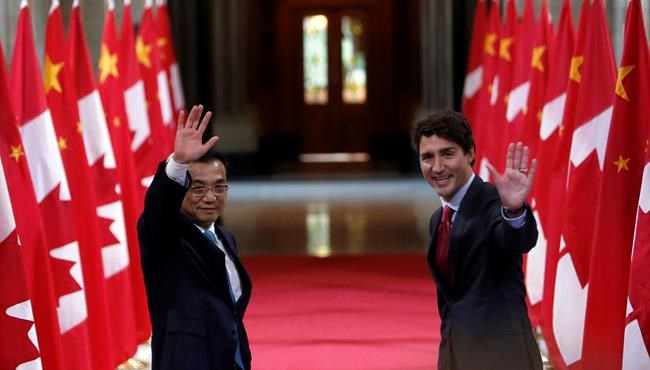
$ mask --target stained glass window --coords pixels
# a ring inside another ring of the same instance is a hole
[[[367,92],[367,86],[366,59],[363,41],[363,36],[364,30],[362,20],[348,15],[342,17],[341,22],[342,39],[341,40],[341,52],[343,71],[343,85],[342,98],[344,103],[351,104],[362,104],[366,102]]]
[[[318,104],[322,105],[328,103],[328,51],[327,47],[328,39],[328,18],[322,14],[303,17],[303,59],[304,81],[304,101],[308,104]]]

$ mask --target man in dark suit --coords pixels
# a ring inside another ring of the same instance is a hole
[[[507,153],[506,170],[500,175],[492,166],[487,165],[495,185],[485,182],[473,173],[475,146],[470,127],[464,115],[444,109],[417,123],[413,135],[413,143],[418,153],[421,171],[426,180],[440,196],[443,207],[434,212],[429,223],[432,239],[427,257],[428,263],[436,282],[441,323],[441,338],[438,368],[448,370],[508,370],[542,369],[541,357],[533,335],[525,301],[525,289],[522,268],[522,254],[527,252],[535,245],[538,234],[532,211],[525,202],[532,185],[537,164],[535,159],[528,168],[528,148],[519,143],[510,145]]]
[[[211,116],[209,111],[200,122],[203,106],[194,106],[186,120],[183,111],[179,116],[174,152],[166,162],[161,163],[146,196],[144,211],[138,223],[142,263],[153,333],[152,340],[152,370],[206,370],[225,369],[250,370],[251,357],[246,333],[242,319],[251,295],[251,282],[238,257],[237,245],[232,234],[215,223],[226,205],[228,185],[225,160],[219,153],[209,151],[219,138],[213,137],[202,145],[202,135]]]

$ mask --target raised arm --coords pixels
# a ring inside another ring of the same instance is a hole
[[[202,137],[212,114],[209,110],[199,123],[203,109],[202,105],[193,106],[186,120],[184,110],[179,113],[173,157],[174,161],[181,164],[188,164],[197,159],[210,150],[219,139],[217,136],[212,136],[206,143],[202,144]]]

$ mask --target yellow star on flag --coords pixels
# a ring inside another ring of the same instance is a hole
[[[64,62],[57,63],[53,63],[49,56],[46,53],[45,60],[45,69],[44,78],[45,92],[47,95],[52,88],[59,93],[63,92],[58,78],[58,76],[64,66]]]
[[[509,94],[507,94],[505,95],[503,100],[506,105],[508,104],[509,100]]]
[[[544,45],[540,45],[542,46],[535,47],[533,50],[531,66],[541,72],[545,72],[543,61],[542,63],[542,58],[546,50],[546,46]]]
[[[77,122],[76,129],[78,133],[83,133],[83,126],[81,122]]]
[[[25,154],[22,148],[22,145],[17,145],[19,146],[11,146],[11,150],[10,157],[14,159],[17,163],[20,159],[20,157],[25,155]]]
[[[116,117],[113,118],[113,123],[115,127],[120,127],[121,123],[121,122],[120,118],[116,116]]]
[[[499,47],[499,56],[503,59],[509,62],[512,61],[511,53],[510,52],[510,48],[514,41],[514,37],[508,37],[510,38],[505,38],[501,40]]]
[[[118,58],[117,53],[111,54],[108,46],[104,43],[102,43],[101,50],[101,55],[99,61],[100,79],[100,83],[103,83],[109,76],[113,76],[116,79],[119,75],[117,66]]]
[[[582,65],[584,61],[584,57],[582,56],[575,56],[571,58],[570,72],[570,76],[569,74],[570,79],[576,82],[580,83],[581,81],[581,75],[579,69]]]
[[[67,141],[64,137],[59,137],[58,140],[58,145],[60,149],[60,150],[64,150],[68,148]]]
[[[613,164],[617,166],[617,173],[620,173],[623,169],[628,170],[629,170],[628,164],[630,160],[630,158],[623,158],[620,154],[618,160],[613,163]]]
[[[536,117],[537,117],[538,122],[540,122],[541,124],[543,113],[543,111],[541,110],[539,110]]]
[[[139,63],[143,65],[147,68],[151,68],[150,54],[152,50],[152,46],[144,43],[141,36],[138,36],[136,40],[136,49],[137,59]]]
[[[484,42],[484,52],[489,55],[494,56],[496,55],[495,45],[496,39],[497,41],[497,36],[494,32],[490,34],[486,35]]]
[[[563,136],[564,130],[565,132],[565,127],[564,125],[560,125],[559,128],[559,136]]]
[[[629,66],[623,66],[619,68],[615,90],[616,94],[620,96],[623,99],[629,102],[629,98],[625,89],[623,85],[623,81],[627,76],[635,67],[635,65],[631,65]]]
[[[156,39],[156,43],[159,49],[159,56],[160,60],[164,61],[166,58],[165,49],[164,49],[167,44],[167,39],[163,37]]]

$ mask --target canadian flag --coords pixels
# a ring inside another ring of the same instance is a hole
[[[484,69],[483,64],[483,46],[488,18],[487,0],[480,0],[476,2],[474,16],[469,58],[468,61],[467,72],[465,76],[463,91],[462,110],[463,113],[470,123],[474,124],[476,121],[476,111],[478,102],[479,92],[482,86]],[[478,136],[478,132],[474,132],[474,137]]]
[[[559,256],[557,266],[553,304],[553,331],[564,364],[579,366],[582,355],[589,274],[595,223],[596,205],[602,174],[613,107],[616,73],[613,53],[609,42],[610,38],[603,1],[595,0],[591,2],[584,2],[582,7],[588,7],[584,31],[584,52],[575,54],[570,73],[571,79],[578,84],[573,117],[565,115],[566,124],[570,133],[563,136],[562,141],[571,141],[569,157],[570,161],[564,207]]]
[[[114,125],[123,123],[123,117],[111,115],[105,115],[101,100],[95,84],[92,67],[86,43],[78,0],[74,0],[72,9],[69,34],[70,40],[70,61],[75,74],[75,81],[80,119],[87,159],[93,176],[102,249],[103,272],[109,301],[114,303],[109,306],[109,312],[114,363],[122,363],[135,353],[136,347],[133,318],[133,308],[129,268],[130,261],[125,228],[124,212],[118,178],[117,165],[106,118]],[[109,74],[117,73],[117,61],[110,49],[103,56],[109,58]]]
[[[478,92],[475,117],[475,121],[471,123],[476,142],[476,169],[482,179],[489,179],[489,173],[485,164],[489,162],[489,140],[492,132],[495,128],[493,121],[489,119],[496,103],[496,95],[498,91],[498,76],[496,75],[498,62],[499,48],[501,33],[501,23],[498,2],[490,1],[488,20],[482,44],[482,57],[483,73],[481,85]]]
[[[629,289],[628,295],[626,324],[624,334],[624,345],[622,370],[646,369],[650,368],[650,309],[647,304],[650,300],[650,290],[647,283],[650,279],[650,271],[648,267],[650,263],[650,128],[646,134],[645,149],[646,155],[636,217],[635,234],[630,268]],[[647,98],[647,84],[644,88]]]
[[[523,118],[522,137],[512,139],[522,142],[529,147],[530,153],[536,153],[540,139],[538,134],[542,116],[542,108],[549,75],[550,63],[550,48],[553,42],[553,24],[549,14],[547,1],[543,0],[542,6],[530,63],[531,73],[530,91],[527,104],[528,112]],[[546,244],[540,243],[525,256],[525,276],[527,296],[529,307],[529,315],[534,325],[539,325],[541,321],[541,303],[543,295],[546,258]],[[537,206],[533,192],[530,196],[534,214],[537,220],[538,227],[541,232],[538,241],[545,239]]]
[[[169,85],[171,92],[171,98],[173,105],[174,117],[177,117],[181,110],[185,109],[185,101],[181,77],[174,48],[171,26],[168,9],[167,0],[156,0],[156,22],[159,33],[158,43],[160,60],[169,77]],[[480,3],[484,3],[484,0],[479,0]],[[175,125],[173,118],[171,123]],[[486,12],[483,16],[486,17]]]
[[[161,123],[157,121],[158,127],[152,127],[147,110],[147,101],[144,84],[138,63],[138,58],[146,59],[146,48],[141,43],[136,44],[131,14],[130,0],[126,0],[123,7],[120,40],[120,57],[118,62],[124,87],[124,99],[129,125],[133,135],[130,147],[135,161],[136,176],[141,186],[141,193],[144,194],[155,173],[158,163],[168,156],[166,145],[166,139],[162,136],[163,130]]]
[[[81,257],[73,223],[67,221],[74,219],[70,201],[71,197],[60,151],[61,144],[56,136],[51,115],[47,105],[35,50],[30,14],[27,1],[22,1],[19,14],[15,44],[12,61],[11,84],[14,111],[18,118],[22,140],[43,221],[48,226],[46,238],[49,252],[57,303],[57,313],[66,362],[84,368],[91,368],[90,344],[88,334],[86,291]]]
[[[127,241],[130,261],[137,261],[129,266],[129,273],[131,281],[131,298],[132,306],[127,321],[131,326],[122,328],[134,336],[136,341],[144,341],[150,337],[149,319],[143,279],[139,262],[140,258],[136,225],[144,203],[143,194],[136,178],[133,157],[131,149],[131,132],[129,128],[124,98],[124,78],[119,68],[121,59],[120,46],[116,35],[114,9],[114,0],[109,0],[102,41],[102,54],[99,65],[99,89],[106,115],[113,124],[109,124],[110,135],[117,161],[120,187],[124,206],[124,215]]]
[[[533,0],[526,0],[522,19],[519,22],[517,31],[516,52],[515,65],[514,63],[511,86],[508,95],[506,113],[506,120],[508,123],[508,139],[505,143],[506,145],[510,142],[520,141],[523,130],[523,124],[528,111],[528,99],[531,86],[531,58],[533,55],[533,48],[536,38],[536,31]]]
[[[91,174],[84,149],[83,138],[77,127],[79,120],[74,82],[71,72],[70,65],[67,61],[67,45],[65,39],[59,0],[53,0],[47,21],[45,47],[45,90],[47,101],[51,111],[56,135],[71,193],[75,224],[78,236],[81,259],[84,267],[83,272],[86,289],[86,297],[88,308],[88,322],[89,326],[93,368],[109,370],[115,367],[111,360],[111,351],[107,308],[108,304],[103,276],[102,260],[94,191]]]
[[[56,307],[43,226],[35,196],[16,119],[11,107],[4,55],[0,44],[0,288],[2,292],[0,298],[0,369],[22,369],[63,368],[63,358],[59,326],[56,314]],[[38,331],[34,322],[38,322]]]
[[[167,74],[161,65],[157,43],[159,37],[154,20],[152,8],[153,4],[153,0],[145,0],[145,5],[139,30],[139,34],[136,40],[136,51],[142,77],[144,81],[146,94],[149,118],[154,130],[160,130],[160,134],[155,134],[164,143],[163,148],[166,153],[173,151],[173,145],[175,134],[175,129],[173,123],[172,108],[169,93],[169,88]]]
[[[563,155],[558,155],[560,140],[566,131],[563,119],[565,104],[569,96],[574,100],[577,83],[568,77],[575,45],[575,35],[570,0],[564,0],[559,20],[558,30],[550,51],[553,63],[548,64],[549,74],[541,117],[541,122],[537,130],[539,141],[536,158],[538,158],[538,171],[532,193],[531,204],[535,204],[535,213],[539,221],[538,225],[539,235],[536,247],[531,251],[535,254],[528,256],[530,265],[531,259],[538,260],[537,265],[543,264],[543,281],[536,280],[535,275],[527,275],[528,300],[534,305],[541,301],[541,321],[542,331],[549,350],[549,354],[555,364],[561,363],[562,359],[553,332],[553,300],[555,284],[555,275],[559,250],[562,208],[553,205],[562,204],[564,193],[564,184],[568,159],[568,147]],[[561,169],[558,175],[554,175],[555,166]]]

